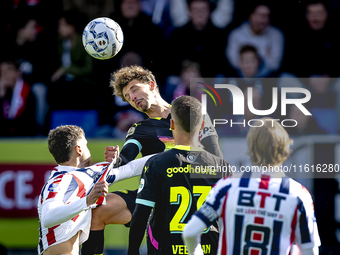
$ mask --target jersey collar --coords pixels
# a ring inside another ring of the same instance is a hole
[[[58,171],[64,171],[68,172],[73,171],[79,169],[78,167],[68,166],[62,165],[58,165],[57,167]]]
[[[188,146],[180,145],[176,145],[172,148],[175,149],[189,151],[203,151],[203,148],[199,147]]]

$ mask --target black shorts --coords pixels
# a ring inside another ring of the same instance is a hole
[[[112,192],[118,195],[123,198],[123,199],[126,203],[128,208],[131,213],[131,217],[133,214],[134,210],[136,206],[135,199],[136,201],[137,193],[137,189],[135,190],[124,190]],[[130,222],[126,224],[123,224],[127,227],[130,227]]]

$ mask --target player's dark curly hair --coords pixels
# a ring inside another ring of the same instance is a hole
[[[55,160],[59,164],[64,163],[70,160],[72,152],[76,145],[78,140],[86,136],[82,128],[72,125],[65,125],[63,126],[59,126],[49,132],[48,137],[48,148]]]
[[[124,67],[118,70],[111,75],[110,86],[114,88],[114,92],[113,94],[119,96],[123,101],[127,101],[124,96],[122,90],[123,92],[123,89],[127,84],[133,80],[137,80],[141,82],[142,83],[148,83],[151,81],[155,83],[155,87],[157,92],[159,93],[159,89],[156,83],[155,77],[154,76],[151,71],[148,70],[140,66],[136,65],[132,66]]]
[[[175,123],[179,125],[185,132],[193,134],[198,131],[202,122],[202,106],[198,99],[190,96],[181,96],[173,100],[171,106],[171,111],[172,117]]]

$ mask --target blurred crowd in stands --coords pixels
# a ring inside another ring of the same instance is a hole
[[[297,127],[286,129],[293,135],[316,134],[339,134],[340,112],[340,68],[338,64],[340,57],[340,40],[337,29],[339,23],[340,3],[336,0],[287,0],[283,1],[231,0],[29,0],[1,1],[0,16],[0,137],[27,136],[45,136],[51,127],[68,122],[79,121],[89,137],[112,137],[124,139],[128,127],[146,117],[113,95],[109,83],[111,73],[120,67],[138,64],[147,68],[155,74],[163,98],[169,102],[178,96],[190,93],[190,78],[215,78],[216,83],[236,85],[245,92],[249,86],[253,88],[252,101],[256,109],[269,109],[272,104],[272,87],[294,87],[307,88],[311,93],[311,100],[305,105],[313,115],[305,115],[295,106],[288,107],[287,116],[277,114],[276,118],[295,119],[299,123]],[[88,21],[98,17],[110,17],[120,24],[124,34],[124,45],[118,55],[109,60],[96,60],[86,53],[82,44],[82,32]],[[227,94],[228,102],[225,106],[226,119],[253,119],[258,117],[247,111],[244,116],[232,116],[232,97]],[[245,135],[247,129],[240,125],[223,129],[219,135]],[[291,94],[290,98],[297,98],[302,95]]]

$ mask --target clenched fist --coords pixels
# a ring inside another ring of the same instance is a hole
[[[113,147],[115,146],[109,146],[105,148],[105,161],[110,162],[114,161],[112,160],[119,157],[119,146],[117,145],[117,146]]]
[[[87,206],[89,206],[93,204],[97,201],[99,197],[104,196],[106,196],[108,192],[108,184],[106,181],[102,181],[97,183],[96,183],[91,191],[87,196],[86,198]]]

